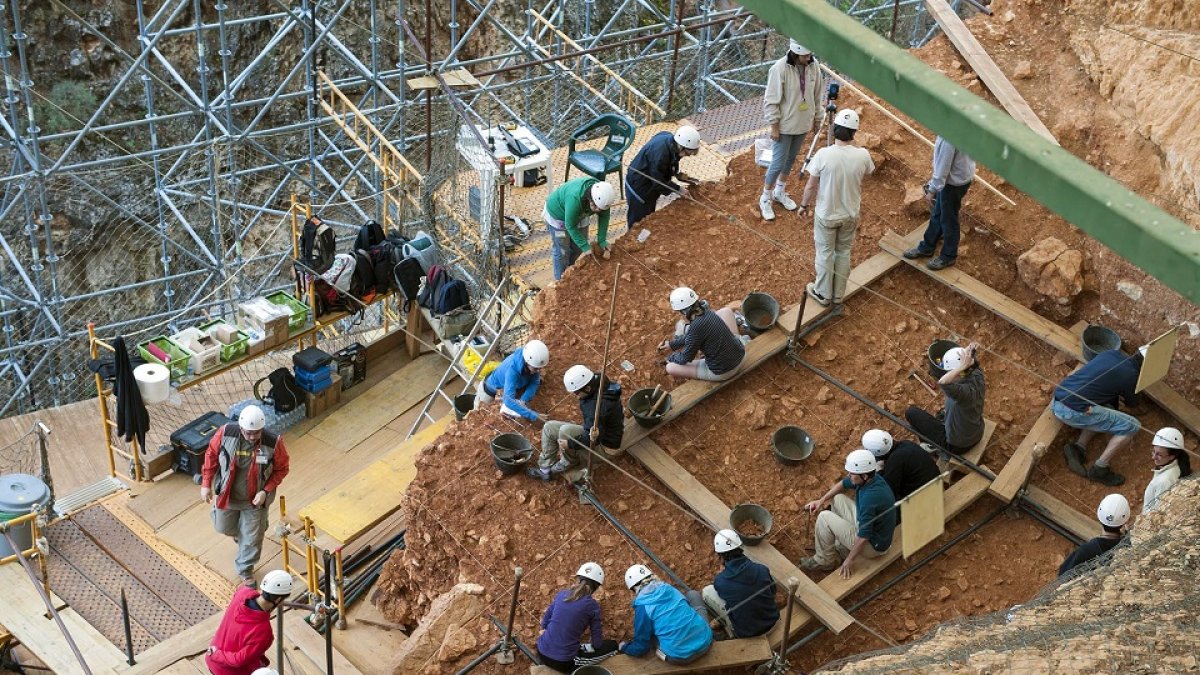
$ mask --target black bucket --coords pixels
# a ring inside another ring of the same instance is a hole
[[[936,340],[930,346],[927,351],[930,366],[929,373],[933,378],[938,379],[945,375],[948,371],[941,367],[944,355],[950,350],[959,346],[956,342],[948,340]]]
[[[777,460],[782,464],[789,466],[798,465],[812,454],[814,447],[813,438],[803,429],[796,426],[786,426],[779,428],[772,436],[772,450]]]
[[[495,436],[491,442],[491,451],[496,467],[504,474],[511,475],[520,471],[533,455],[533,449],[531,443],[522,435],[515,433],[506,433]]]
[[[773,523],[773,518],[768,510],[759,505],[750,503],[736,505],[731,511],[729,517],[730,527],[735,530],[745,545],[757,545],[769,536]],[[743,532],[741,528],[745,527],[749,523],[756,525],[761,534],[756,534]]]
[[[463,420],[470,411],[474,409],[476,395],[473,393],[459,394],[454,399],[454,411],[456,420]]]
[[[761,334],[774,326],[778,318],[780,311],[779,303],[771,295],[760,292],[751,292],[742,303],[742,313],[747,323],[753,332]]]
[[[1082,349],[1085,362],[1091,360],[1100,353],[1114,349],[1120,349],[1122,345],[1122,338],[1114,330],[1098,325],[1089,325],[1082,333]]]
[[[573,670],[571,675],[611,675],[611,671],[600,666],[594,665],[586,665]]]
[[[650,415],[650,409],[653,403],[652,396],[655,390],[651,387],[636,391],[628,400],[628,407],[635,420],[643,427],[653,427],[660,423],[663,416],[670,410],[672,403],[671,394],[660,391],[660,396],[665,395],[667,400],[658,408],[657,413]]]

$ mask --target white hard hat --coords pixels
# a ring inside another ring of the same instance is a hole
[[[701,140],[699,132],[693,127],[689,125],[683,125],[678,128],[674,134],[674,139],[681,147],[691,150],[699,149]]]
[[[743,543],[739,535],[733,529],[722,529],[715,534],[714,541],[714,549],[716,553],[724,553],[742,547]]]
[[[293,576],[284,570],[272,570],[265,575],[259,588],[262,592],[280,596],[287,596],[291,594],[293,583]]]
[[[965,348],[956,347],[948,350],[942,357],[942,369],[949,371],[956,370],[961,367],[965,360],[968,352]]]
[[[893,438],[890,433],[880,429],[871,429],[862,436],[861,442],[864,448],[872,452],[875,457],[878,458],[888,454],[891,450],[893,446]]]
[[[1130,508],[1127,499],[1121,494],[1114,493],[1107,496],[1101,501],[1097,510],[1097,517],[1103,526],[1120,527],[1128,521],[1130,514]]]
[[[1153,439],[1153,445],[1168,448],[1180,450],[1184,450],[1183,433],[1179,430],[1172,427],[1164,427],[1156,432]]]
[[[602,585],[604,581],[605,577],[603,570],[600,565],[594,562],[586,562],[577,570],[577,576],[583,577]]]
[[[644,580],[652,576],[652,572],[643,564],[636,564],[629,567],[625,573],[624,577],[627,588],[631,590]]]
[[[857,474],[864,474],[876,471],[878,466],[874,454],[870,451],[863,449],[857,449],[848,454],[846,459],[845,468],[848,473]]]
[[[543,368],[548,364],[549,358],[549,351],[546,345],[542,341],[534,339],[529,341],[523,348],[523,357],[526,364],[532,368]]]
[[[574,393],[578,391],[588,384],[594,378],[594,373],[590,369],[583,365],[573,365],[564,373],[563,380],[566,390],[570,393]]]
[[[801,56],[813,54],[810,50],[793,39],[789,39],[789,51],[794,54]]]
[[[598,210],[604,210],[609,208],[614,203],[616,196],[614,188],[606,182],[602,181],[598,181],[591,186],[590,193],[591,200]]]
[[[695,304],[700,299],[694,290],[688,287],[678,287],[671,292],[670,297],[670,303],[672,310],[677,311],[685,310]]]
[[[839,111],[836,115],[834,121],[835,125],[854,130],[859,129],[859,116],[857,112],[852,109],[847,108]]]
[[[238,419],[238,424],[241,429],[249,431],[255,431],[262,430],[265,426],[265,415],[261,408],[256,405],[247,405],[240,413]]]
[[[265,668],[260,668],[253,671],[252,675],[278,675],[277,671],[273,669],[264,667]]]

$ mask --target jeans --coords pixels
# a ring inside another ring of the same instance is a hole
[[[944,421],[916,406],[909,406],[905,413],[906,420],[917,432],[922,439],[955,455],[961,455],[970,450],[971,446],[961,447],[950,444],[947,440]]]
[[[931,254],[936,251],[939,239],[942,239],[941,257],[950,260],[956,259],[960,236],[960,222],[959,215],[963,199],[971,186],[969,182],[959,186],[946,185],[935,197],[932,207],[930,220],[918,248],[922,253]]]
[[[766,174],[764,185],[773,186],[779,178],[786,179],[803,145],[806,134],[781,134],[778,141],[773,141],[772,152],[772,159]]]
[[[237,574],[244,579],[253,576],[255,566],[260,558],[264,536],[267,529],[270,499],[267,504],[260,508],[238,509],[221,509],[214,507],[212,511],[212,519],[215,530],[219,533],[234,539],[237,544],[235,563]]]
[[[1114,409],[1103,406],[1091,406],[1089,412],[1079,412],[1058,401],[1054,401],[1052,405],[1052,411],[1056,418],[1064,424],[1073,428],[1100,433],[1107,433],[1116,436],[1127,436],[1137,433],[1141,427],[1140,422],[1137,418]]]
[[[817,216],[814,219],[814,237],[816,252],[815,266],[816,270],[815,290],[820,295],[838,304],[843,301],[850,271],[850,253],[859,221],[858,217],[829,221]]]
[[[552,252],[553,274],[555,280],[560,280],[566,269],[575,263],[582,251],[574,242],[566,231],[564,223],[555,219],[544,209],[542,216],[547,225],[547,229],[552,239]],[[584,234],[586,238],[588,221],[584,218],[581,222],[584,227]]]

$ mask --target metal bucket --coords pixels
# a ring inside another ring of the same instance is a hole
[[[651,397],[654,392],[653,387],[637,390],[628,400],[628,407],[635,420],[643,427],[653,427],[660,423],[663,416],[670,410],[672,403],[671,394],[665,393],[666,400],[656,413],[652,415],[650,409],[653,403]]]
[[[572,675],[611,675],[612,672],[600,666],[592,665],[586,665],[578,668],[572,671]]]
[[[496,467],[504,474],[511,475],[520,471],[532,456],[533,452],[532,444],[522,435],[515,433],[506,433],[495,436],[491,442],[491,451]]]
[[[810,456],[814,449],[814,443],[812,437],[802,428],[795,426],[783,426],[775,431],[772,437],[772,450],[777,460],[782,464],[789,466],[797,465]]]
[[[759,505],[750,503],[736,505],[730,512],[729,521],[731,528],[737,532],[745,545],[757,545],[769,536],[773,523],[773,518],[768,510]],[[755,524],[762,534],[747,534],[740,529],[749,523]]]
[[[762,333],[772,328],[777,321],[780,311],[779,303],[770,294],[759,292],[751,292],[744,300],[741,307],[743,316],[751,329],[757,333]]]
[[[1120,349],[1122,345],[1122,338],[1114,330],[1098,325],[1089,325],[1082,333],[1082,349],[1085,362],[1091,360],[1100,353],[1114,349]]]
[[[454,399],[454,411],[456,420],[463,420],[470,411],[474,409],[476,395],[473,393],[459,394]]]
[[[929,372],[932,377],[939,379],[949,372],[941,367],[943,357],[949,350],[959,346],[956,342],[949,340],[936,340],[930,346],[927,351],[929,363]]]

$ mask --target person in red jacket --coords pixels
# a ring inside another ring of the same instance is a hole
[[[255,587],[254,568],[260,558],[263,539],[268,526],[269,507],[280,484],[289,472],[289,460],[282,438],[264,430],[266,416],[258,406],[249,405],[239,414],[238,423],[225,425],[215,433],[207,448],[202,474],[200,497],[205,503],[213,503],[212,520],[216,531],[234,539],[238,547],[235,562],[237,572],[247,587]]]
[[[271,614],[291,593],[293,581],[291,574],[281,570],[273,570],[265,575],[261,591],[244,586],[237,589],[223,617],[216,633],[206,653],[205,662],[212,675],[251,675],[270,664],[266,655],[274,640],[271,624]]]

